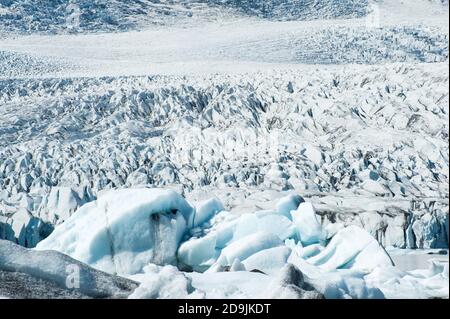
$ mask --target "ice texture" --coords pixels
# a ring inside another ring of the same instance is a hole
[[[352,0],[216,0],[64,1],[0,0],[0,240],[0,269],[0,296],[15,298],[265,298],[448,298],[448,259],[429,256],[410,269],[394,266],[387,252],[438,249],[448,253],[449,232],[448,63],[448,1]],[[82,268],[84,286],[94,277],[93,284],[79,292],[62,286],[64,268],[69,261]]]
[[[123,190],[106,192],[95,201],[86,204],[61,225],[45,240],[39,243],[36,248],[40,250],[57,250],[101,270],[116,274],[129,275],[142,271],[143,267],[149,263],[162,264],[170,264],[176,262],[176,252],[186,230],[192,223],[193,208],[179,195],[175,191],[156,189],[127,189]]]
[[[324,238],[322,226],[316,214],[315,213],[311,203],[301,203],[297,210],[291,212],[293,223],[295,224],[297,232],[299,239],[303,245],[309,245],[320,242]]]
[[[430,283],[419,296],[445,296],[445,289],[448,285],[448,265],[433,262],[429,270],[406,272],[396,268],[387,252],[369,232],[355,225],[337,227],[333,232],[325,232],[311,203],[302,201],[294,211],[298,197],[292,195],[273,202],[273,209],[259,210],[244,214],[231,214],[217,198],[201,201],[194,205],[172,190],[138,188],[121,190],[111,190],[101,194],[97,200],[83,205],[66,221],[56,227],[55,231],[35,248],[36,257],[51,248],[113,275],[120,274],[140,283],[129,298],[325,298],[378,298],[413,297],[419,295],[419,291],[409,291],[408,287],[417,282],[421,288]],[[6,270],[19,267],[16,260],[12,262],[6,254],[0,261]],[[207,222],[195,223],[197,209]],[[280,209],[280,202],[282,207],[289,207],[292,220],[286,217],[286,209]],[[24,272],[41,278],[34,273],[38,267]],[[399,288],[389,284],[393,280],[398,282]],[[58,282],[59,278],[43,277]],[[386,274],[379,273],[386,268]]]
[[[42,298],[46,296],[50,298],[66,297],[71,298],[126,298],[137,286],[136,282],[109,274],[92,268],[85,264],[59,252],[53,251],[38,251],[24,248],[9,241],[0,240],[0,293],[8,294],[12,298]],[[28,286],[26,290],[19,289],[23,285]],[[43,294],[40,290],[48,290]]]

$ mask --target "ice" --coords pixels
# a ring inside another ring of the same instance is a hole
[[[291,253],[291,249],[285,246],[281,246],[262,250],[256,253],[245,259],[242,263],[248,271],[257,270],[262,271],[263,273],[272,275],[277,273],[286,264],[289,257]]]
[[[299,257],[294,253],[289,257],[288,262],[296,266],[303,274],[311,286],[319,292],[323,294],[326,299],[380,299],[385,297],[381,290],[375,286],[365,281],[364,277],[367,273],[363,271],[350,269],[330,270],[325,270],[313,265]]]
[[[194,227],[199,226],[210,220],[216,214],[224,210],[224,208],[221,202],[217,199],[213,198],[213,199],[206,200],[198,203],[195,206],[196,212],[195,210],[194,221]]]
[[[24,248],[9,241],[0,240],[0,279],[4,274],[1,272],[11,273],[17,272],[17,278],[12,278],[19,287],[22,279],[25,285],[30,285],[30,290],[45,290],[41,281],[45,281],[48,291],[48,298],[55,298],[59,292],[61,298],[66,293],[70,299],[71,289],[73,293],[72,297],[78,297],[82,296],[94,298],[125,298],[136,288],[137,284],[133,281],[110,275],[92,268],[68,256],[55,251],[38,251]],[[10,283],[8,287],[4,287],[1,279],[0,281],[0,292],[6,291],[13,298],[23,298],[25,292],[18,290],[16,286]],[[42,298],[37,292],[34,298]],[[70,275],[76,275],[72,280]],[[76,291],[72,289],[78,287]]]
[[[85,202],[78,195],[75,191],[70,188],[66,187],[53,187],[50,192],[48,196],[43,199],[41,203],[42,208],[40,211],[40,216],[45,216],[45,220],[49,221],[53,224],[57,224],[69,218],[71,214],[75,212],[77,208],[81,207]]]
[[[51,249],[65,253],[76,259],[89,264],[96,268],[107,272],[127,275],[136,273],[142,270],[145,265],[151,262],[158,264],[168,264],[176,262],[176,252],[183,236],[191,222],[193,208],[179,195],[175,191],[156,189],[125,189],[121,190],[110,191],[102,195],[95,201],[83,206],[64,223],[55,229],[51,235],[37,246],[38,250]]]
[[[297,234],[302,244],[307,245],[317,243],[324,239],[324,232],[320,223],[314,211],[314,209],[311,203],[301,203],[296,211],[291,211],[292,219],[297,231]]]
[[[9,225],[19,207],[24,207],[36,218],[55,224],[64,221],[77,206],[93,200],[104,190],[146,183],[144,187],[172,187],[187,195],[196,190],[214,194],[229,211],[251,212],[275,208],[272,203],[269,208],[264,193],[278,192],[277,199],[297,193],[311,202],[324,218],[345,218],[344,224],[359,223],[358,215],[369,211],[381,216],[384,222],[375,224],[369,231],[383,244],[413,247],[446,247],[448,240],[446,221],[448,188],[444,181],[448,178],[446,157],[429,158],[427,150],[416,151],[413,142],[421,136],[428,136],[427,140],[445,153],[447,142],[438,136],[445,136],[447,122],[446,99],[447,76],[440,74],[445,64],[407,64],[395,69],[383,65],[350,67],[326,67],[315,70],[305,66],[301,71],[267,71],[249,74],[176,77],[114,77],[110,79],[71,79],[51,78],[39,80],[5,81],[0,85],[3,127],[12,127],[2,132],[0,152],[0,181],[3,199],[0,203],[1,214],[10,216]],[[380,111],[364,120],[337,121],[338,118],[352,118],[352,108],[325,108],[330,99],[319,96],[322,89],[335,99],[335,105],[360,105],[371,114],[372,101],[377,101]],[[324,127],[329,133],[323,138],[309,143],[324,151],[324,163],[319,167],[301,152],[310,136],[323,135]],[[205,120],[206,105],[212,100],[220,104],[220,113],[229,120]],[[396,113],[402,113],[412,121],[409,128],[397,129],[385,120]],[[439,110],[432,111],[418,102],[419,97],[425,94],[438,103]],[[379,184],[388,192],[381,194],[367,191],[367,179]],[[58,133],[63,142],[52,142],[55,138],[45,132],[55,126],[67,128]],[[218,184],[225,175],[233,177],[239,188],[229,185],[224,188]],[[399,87],[410,92],[407,102],[412,108],[399,108],[403,100]],[[425,126],[418,126],[417,113],[430,114]],[[20,181],[28,175],[34,179],[27,191],[22,188]],[[416,235],[406,238],[406,229],[417,220]],[[396,217],[414,214],[402,225],[397,224]],[[30,131],[17,123],[41,123]],[[434,230],[422,241],[421,226]],[[387,83],[391,83],[391,92],[378,99],[378,92],[385,92]],[[289,81],[297,90],[292,94],[284,91]],[[441,133],[430,133],[430,123],[436,123]],[[46,136],[46,140],[36,140],[33,129]],[[413,78],[423,78],[424,85],[418,89]],[[280,145],[275,154],[271,149],[271,144]],[[268,124],[282,117],[281,125]],[[386,74],[386,80],[376,77],[379,73]],[[279,89],[272,88],[271,82],[279,83]],[[242,105],[235,111],[233,100]],[[54,199],[66,192],[56,205]],[[255,147],[266,141],[269,146]],[[309,123],[305,129],[297,123]],[[333,85],[335,79],[339,78],[339,86]],[[380,134],[386,127],[390,134]],[[306,101],[297,107],[296,100]],[[265,113],[258,105],[267,106]],[[40,99],[47,95],[49,103]],[[424,217],[427,212],[436,218]],[[385,227],[392,222],[396,227]]]
[[[204,271],[214,264],[220,253],[220,250],[217,246],[217,235],[213,234],[214,235],[209,235],[199,239],[195,238],[182,243],[178,251],[178,259],[180,264],[183,268],[188,267],[196,271]]]
[[[169,266],[159,267],[155,265],[149,265],[143,268],[144,274],[139,276],[141,283],[127,299],[177,299],[200,298],[204,295],[201,292],[195,291],[191,284],[191,279],[182,273],[174,266]]]
[[[272,281],[267,289],[264,297],[271,299],[324,299],[323,295],[317,291],[310,285],[304,281],[304,277],[301,271],[293,265],[287,262],[284,266],[280,267],[279,271]]]
[[[388,254],[372,235],[362,228],[354,225],[337,227],[334,234],[328,233],[329,240],[303,242],[298,239],[304,237],[297,226],[296,231],[286,235],[279,231],[298,225],[300,215],[304,214],[301,227],[318,221],[311,204],[307,202],[301,203],[297,210],[292,210],[293,223],[281,211],[263,210],[235,217],[225,210],[216,214],[212,204],[218,200],[204,201],[208,217],[213,215],[203,228],[192,222],[195,209],[179,195],[173,191],[157,189],[133,189],[128,191],[110,191],[101,195],[97,201],[87,204],[77,211],[48,238],[38,245],[39,250],[50,242],[54,247],[78,235],[75,231],[84,224],[77,220],[100,213],[107,203],[120,209],[124,197],[134,203],[132,209],[108,213],[112,222],[111,232],[116,239],[126,232],[129,242],[146,240],[142,234],[155,232],[155,228],[149,222],[154,214],[172,213],[175,208],[185,222],[181,224],[182,232],[175,230],[163,234],[166,241],[170,238],[180,238],[171,258],[156,265],[154,256],[169,252],[164,246],[152,245],[145,247],[137,245],[120,246],[123,251],[117,250],[108,257],[116,263],[109,268],[94,258],[88,261],[90,265],[114,274],[122,274],[140,283],[129,298],[298,298],[306,299],[328,298],[393,298],[397,296],[414,297],[446,296],[445,289],[448,285],[448,264],[434,262],[429,270],[423,271],[404,272],[395,268]],[[96,255],[105,244],[93,239],[100,236],[94,234],[89,244],[92,249],[82,253]],[[78,242],[70,249],[79,254],[84,245]],[[367,213],[365,224],[375,221]],[[63,234],[57,234],[63,227],[68,227]],[[416,282],[421,289],[411,289]],[[143,257],[139,248],[147,252]],[[322,228],[318,227],[318,234],[322,234]],[[272,205],[279,207],[279,200]],[[310,232],[310,228],[300,228]],[[134,225],[130,232],[130,223]],[[267,227],[272,224],[278,227]]]
[[[448,269],[448,263],[444,266],[437,266],[432,263],[427,271],[402,271],[394,267],[379,267],[365,277],[366,281],[379,287],[383,292],[386,298],[407,299],[447,298],[449,298]]]
[[[389,256],[386,252],[372,236],[364,230],[356,226],[352,225],[341,230],[333,237],[324,250],[312,257],[308,258],[308,262],[323,269],[329,270],[346,268],[347,269],[354,269],[371,270],[378,266],[389,266],[393,264]]]
[[[273,279],[266,275],[260,273],[243,271],[238,271],[236,272],[191,273],[185,274],[192,279],[192,286],[205,293],[205,298],[210,299],[234,299],[257,298],[262,296]]]
[[[231,266],[235,259],[244,260],[257,252],[262,250],[279,246],[283,244],[279,237],[271,233],[263,232],[257,232],[257,233],[241,238],[233,242],[223,249],[215,265],[214,265],[209,269],[221,269],[217,267]]]
[[[299,195],[295,194],[292,194],[282,198],[277,202],[276,209],[278,213],[283,215],[288,218],[291,219],[292,217],[290,212],[293,210],[297,210],[298,206],[305,200]]]
[[[226,249],[234,249],[241,245],[248,245],[245,240],[267,240],[267,242],[260,242],[261,247],[256,249],[264,248],[266,244],[271,245],[275,242],[280,245],[283,240],[295,236],[295,229],[290,220],[286,217],[273,211],[259,211],[252,214],[245,214],[240,216],[236,216],[227,221],[221,221],[215,220],[213,229],[206,229],[207,234],[199,237],[194,237],[187,241],[182,243],[178,251],[178,261],[185,267],[191,268],[197,271],[204,271],[213,265],[219,256],[226,254]],[[221,260],[220,263],[225,262],[220,266],[229,266],[233,263],[234,259],[228,260]],[[242,261],[242,256],[234,256]],[[256,236],[256,239],[250,239]],[[228,248],[231,246],[235,248]],[[244,258],[249,257],[245,255]]]
[[[324,250],[324,246],[323,246],[320,244],[314,244],[298,249],[296,249],[296,253],[301,257],[305,259],[308,258],[313,257],[317,255],[322,251]]]
[[[233,236],[233,240],[235,240],[251,234],[258,231],[271,233],[276,235],[282,240],[291,237],[295,234],[295,229],[291,222],[287,217],[279,215],[273,212],[269,211],[270,212],[257,212],[254,214],[248,214],[244,215],[237,220],[236,229]]]
[[[448,45],[448,1],[352,0],[266,0],[244,1],[230,0],[116,1],[62,1],[0,0],[0,238],[37,250],[18,250],[20,264],[5,258],[2,267],[22,268],[25,256],[33,260],[47,248],[73,256],[90,273],[97,269],[134,278],[141,283],[132,298],[397,298],[448,298],[448,264],[434,260],[429,269],[416,265],[410,269],[394,266],[383,247],[416,249],[449,248]],[[88,298],[92,295],[66,290],[52,268],[40,261],[31,273],[0,270],[0,296]],[[79,22],[68,20],[71,10],[80,11]],[[21,290],[12,292],[10,282]],[[54,251],[47,253],[53,264]]]

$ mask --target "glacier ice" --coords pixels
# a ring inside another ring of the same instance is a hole
[[[98,269],[116,274],[132,274],[142,271],[143,267],[149,263],[162,264],[168,264],[176,262],[176,253],[179,244],[188,227],[192,225],[193,208],[179,195],[175,191],[156,189],[126,189],[106,192],[95,201],[86,204],[61,225],[47,238],[35,247],[40,250],[56,250],[67,254]]]
[[[204,297],[204,293],[195,289],[192,285],[191,279],[182,273],[174,266],[166,266],[160,267],[151,264],[143,267],[143,273],[135,276],[140,282],[139,287],[135,289],[133,293],[128,296],[128,299],[186,299],[193,298],[198,299]]]
[[[278,273],[274,277],[263,295],[265,298],[276,299],[322,299],[325,297],[309,284],[305,282],[303,273],[291,263],[287,263],[280,267]]]
[[[379,298],[392,297],[397,294],[414,297],[414,293],[407,294],[407,288],[416,280],[423,280],[422,285],[426,284],[425,278],[431,282],[442,281],[436,292],[429,291],[421,295],[437,293],[441,297],[448,280],[448,267],[435,264],[433,269],[422,273],[407,273],[394,269],[392,260],[384,249],[370,233],[357,225],[341,226],[325,236],[312,205],[307,202],[299,202],[297,196],[288,196],[274,203],[275,209],[261,210],[240,215],[232,215],[217,198],[202,201],[193,206],[174,191],[158,189],[125,189],[105,192],[95,201],[82,206],[67,221],[56,227],[55,231],[37,246],[38,251],[52,249],[65,253],[86,263],[95,268],[114,274],[121,274],[141,284],[128,298],[247,298],[251,297],[270,298]],[[387,273],[401,282],[401,287],[395,289],[387,283],[387,277],[376,274],[385,268]],[[195,223],[196,209],[200,209],[201,214],[208,222]],[[279,207],[291,209],[292,221],[285,216],[286,210]],[[157,222],[164,225],[155,228]],[[82,235],[84,241],[76,241]]]
[[[0,0],[0,238],[35,250],[25,250],[10,243],[0,243],[0,247],[0,297],[127,297],[139,282],[131,298],[399,298],[448,298],[448,265],[432,248],[448,248],[449,225],[448,196],[448,1],[348,0],[279,0],[261,1],[212,0],[134,1],[77,0],[41,2]],[[71,260],[86,273],[103,281],[112,288],[94,287],[78,292],[61,287],[63,268]],[[412,248],[421,254],[420,267],[404,269]],[[66,20],[67,8],[78,8],[81,14],[78,25]],[[61,251],[82,261],[74,260],[46,248]],[[124,284],[126,288],[116,294],[116,285]],[[43,263],[44,258],[55,264],[53,268]]]
[[[292,194],[282,198],[278,201],[276,205],[276,209],[278,213],[283,215],[290,219],[292,219],[291,212],[293,210],[297,210],[297,209],[302,202],[304,202],[303,198],[297,194]]]
[[[283,245],[281,239],[272,233],[264,232],[261,231],[241,238],[232,242],[222,250],[216,262],[210,269],[214,270],[221,269],[226,266],[230,267],[236,259],[239,260],[244,260],[257,252],[262,250],[280,246]]]
[[[242,263],[246,270],[250,271],[254,270],[258,270],[264,273],[269,274],[275,274],[286,264],[289,257],[291,253],[291,249],[285,246],[278,246],[271,248],[265,249],[258,252],[245,259]]]
[[[320,242],[323,238],[324,234],[322,226],[317,217],[311,204],[312,203],[301,203],[295,211],[291,211],[292,219],[295,225],[299,239],[304,245],[308,245]]]
[[[339,230],[332,238],[325,248],[318,254],[307,259],[309,263],[328,270],[344,268],[347,269],[360,269],[369,270],[379,266],[388,266],[392,265],[392,261],[386,252],[371,235],[364,230],[354,225]]]
[[[208,200],[202,201],[196,204],[195,207],[195,213],[193,219],[194,219],[193,224],[195,226],[200,226],[214,217],[214,215],[224,210],[224,208],[221,202],[217,199],[213,198]]]
[[[90,267],[89,266],[62,253],[54,251],[38,251],[24,248],[9,241],[0,240],[0,293],[4,291],[13,298],[43,298],[37,291],[48,289],[47,296],[50,298],[61,297],[66,294],[68,298],[126,298],[137,286],[137,282],[108,274]],[[29,290],[37,290],[34,292],[19,291],[15,285],[29,285]],[[73,286],[68,285],[72,282],[69,276],[71,274],[76,274],[77,276],[73,283],[78,287],[75,291]]]

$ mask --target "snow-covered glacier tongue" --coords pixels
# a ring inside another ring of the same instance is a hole
[[[449,176],[448,1],[352,0],[262,0],[248,1],[226,0],[54,1],[0,0],[0,298],[23,298],[448,298]],[[80,290],[67,289],[67,269],[80,271]]]

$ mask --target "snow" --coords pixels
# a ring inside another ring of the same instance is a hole
[[[37,249],[42,250],[56,250],[69,255],[76,259],[89,264],[98,269],[116,274],[128,275],[142,271],[143,267],[151,262],[158,264],[169,264],[175,262],[178,246],[187,228],[192,222],[193,208],[179,195],[173,191],[156,189],[127,189],[123,190],[106,192],[95,201],[83,206],[47,238],[38,244]]]
[[[291,253],[291,249],[285,246],[276,247],[265,249],[258,252],[245,259],[242,263],[246,270],[250,271],[254,270],[258,270],[264,273],[269,274],[274,274],[278,272],[287,262],[288,258]]]

